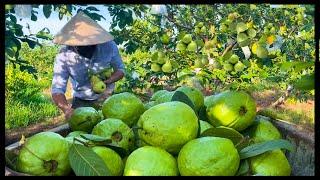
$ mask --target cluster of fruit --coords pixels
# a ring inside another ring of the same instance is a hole
[[[154,72],[159,72],[161,71],[166,73],[170,73],[172,70],[172,65],[170,59],[167,57],[166,56],[164,52],[159,51],[152,53],[151,62],[151,70]]]
[[[111,68],[107,68],[96,74],[90,74],[90,80],[92,88],[94,92],[99,94],[104,92],[106,89],[106,83],[105,85],[104,80],[108,79],[112,74],[113,73],[113,69]]]
[[[35,175],[69,175],[71,170],[67,152],[73,143],[82,144],[74,139],[86,140],[80,136],[87,133],[112,140],[112,144],[123,149],[127,152],[125,156],[121,156],[117,151],[105,146],[95,146],[90,148],[101,158],[113,176],[150,176],[157,175],[164,176],[191,175],[204,176],[208,175],[213,176],[236,175],[240,168],[239,142],[234,141],[233,136],[244,138],[245,133],[249,135],[253,143],[258,143],[281,138],[281,134],[271,122],[256,116],[256,103],[252,97],[244,92],[226,91],[219,94],[205,97],[197,88],[183,86],[173,91],[160,90],[153,94],[149,102],[143,104],[141,100],[131,93],[126,92],[110,96],[105,102],[101,110],[97,111],[90,107],[82,107],[75,110],[69,122],[72,132],[65,138],[58,134],[51,132],[45,132],[39,133],[27,139],[20,151],[18,158],[17,165],[19,171]],[[268,175],[290,175],[291,167],[282,150],[276,149],[248,158],[251,174]],[[214,131],[229,131],[229,136],[213,135],[203,135],[209,130]],[[188,98],[192,105],[174,99],[181,92]]]
[[[250,63],[247,59],[241,60],[240,60],[238,55],[235,54],[231,51],[229,51],[222,57],[224,61],[223,64],[223,69],[224,69],[229,72],[242,72],[246,67],[250,67]]]

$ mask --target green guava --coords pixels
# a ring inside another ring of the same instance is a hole
[[[159,90],[155,92],[150,99],[150,101],[155,101],[162,95],[169,92],[170,91],[164,90]]]
[[[142,101],[133,94],[127,92],[123,92],[123,93],[116,94],[111,96],[103,103],[102,110],[103,114],[105,118],[114,118],[122,120],[124,122],[130,127],[136,123],[140,116],[144,111],[145,110]]]
[[[32,175],[43,176],[59,176],[68,175],[71,171],[71,169],[68,156],[69,148],[68,142],[60,135],[56,133],[52,132],[43,132],[36,134],[26,140],[26,143],[22,147],[19,153],[17,160],[17,171],[25,173]]]
[[[249,134],[252,139],[255,143],[258,143],[267,141],[271,140],[282,139],[281,134],[279,131],[270,121],[260,118],[257,117],[252,127],[250,127]]]
[[[124,170],[124,176],[177,176],[180,174],[179,173],[176,160],[173,156],[161,148],[149,146],[145,146],[140,148],[139,148],[132,152],[127,158]]]
[[[193,103],[195,107],[196,111],[198,111],[204,104],[204,98],[203,93],[198,89],[193,87],[183,86],[182,86],[178,88],[177,87],[176,91],[180,91],[186,94]]]
[[[186,44],[189,44],[192,40],[192,35],[191,34],[187,34],[182,38],[182,42]]]
[[[92,128],[99,122],[101,117],[100,116],[98,112],[92,107],[79,107],[74,110],[72,115],[68,122],[70,127],[72,131],[80,131],[91,132]]]
[[[206,130],[213,127],[210,123],[207,122],[202,120],[198,120],[200,121],[200,134]]]
[[[175,92],[173,91],[165,93],[164,93],[157,98],[155,102],[156,104],[160,104],[166,102],[170,102]]]
[[[173,154],[177,154],[183,145],[192,139],[196,138],[199,126],[198,125],[198,119],[193,109],[184,103],[176,101],[166,102],[152,107],[142,114],[137,124],[138,128],[138,134],[141,139],[148,144],[152,146],[160,147],[164,149]]]
[[[215,127],[220,126],[224,126],[232,128],[238,131],[242,131],[252,124],[256,115],[256,103],[254,99],[248,94],[244,92],[240,91],[226,91],[219,94],[215,95],[211,101],[210,106],[207,106],[207,111],[206,109],[208,121]]]
[[[250,168],[253,174],[257,174],[267,176],[290,176],[291,172],[291,167],[284,153],[279,149],[276,150],[268,151],[262,154],[250,158],[249,161]]]
[[[98,81],[92,84],[92,90],[96,93],[100,94],[103,93],[106,89],[106,84],[102,81]]]
[[[151,101],[144,104],[144,106],[145,110],[149,109],[155,105],[156,105],[155,101]]]
[[[131,130],[129,126],[119,119],[111,118],[109,118],[102,121],[95,126],[92,131],[92,134],[112,139],[112,144],[116,145],[125,149],[130,152],[133,148],[134,144],[134,134],[132,130]]]
[[[118,154],[113,150],[109,148],[101,146],[94,146],[96,147],[92,147],[92,150],[102,158],[105,163],[105,164],[110,171],[111,175],[114,176],[122,176],[123,171],[124,167],[124,164],[119,154]]]
[[[240,162],[240,158],[237,150],[231,140],[225,138],[217,137],[202,137],[190,141],[182,147],[179,153],[178,158],[178,167],[181,175],[184,176],[231,176],[235,175],[238,169]]]

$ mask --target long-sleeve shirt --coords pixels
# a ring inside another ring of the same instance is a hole
[[[106,68],[110,68],[112,67],[114,71],[119,70],[124,71],[124,65],[116,44],[113,40],[105,43],[99,44],[97,45],[95,50],[91,59],[86,58],[80,55],[73,51],[70,47],[66,46],[62,47],[56,57],[54,65],[51,93],[54,94],[60,93],[64,94],[66,91],[67,84],[69,77],[71,80],[73,91],[73,96],[85,100],[95,100],[99,98],[102,94],[97,94],[93,92],[88,70],[90,69],[94,74],[100,72]],[[115,85],[113,82],[112,84],[108,85],[106,89],[113,90]]]

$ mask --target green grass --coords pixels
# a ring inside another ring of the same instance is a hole
[[[312,129],[314,129],[314,115],[313,111],[307,112],[301,110],[297,110],[293,111],[288,109],[280,109],[268,108],[259,112],[259,114],[270,117],[274,119],[280,119],[289,122],[305,127]]]
[[[49,98],[39,94],[36,95],[27,99],[21,100],[6,99],[5,104],[5,128],[8,129],[16,128],[21,127],[25,127],[32,124],[43,121],[47,118],[56,117],[59,113],[59,111],[57,107],[51,102]]]

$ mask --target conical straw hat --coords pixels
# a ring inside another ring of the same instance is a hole
[[[70,21],[61,29],[59,33],[56,34],[53,40],[54,43],[59,44],[74,46],[83,46],[99,44],[110,41],[114,39],[113,36],[104,29],[96,22],[90,18],[81,11],[80,12],[70,19]]]

